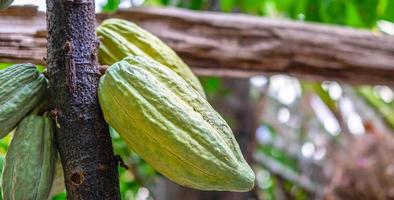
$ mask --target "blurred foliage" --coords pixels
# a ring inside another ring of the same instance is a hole
[[[363,97],[364,97],[366,101],[380,113],[389,125],[390,127],[394,129],[394,101],[389,102],[385,102],[373,89],[372,87],[368,86],[363,86],[358,89],[359,94]]]
[[[257,150],[274,159],[279,162],[279,163],[296,172],[299,171],[298,166],[298,161],[292,157],[286,152],[271,145],[260,145]]]
[[[333,100],[330,96],[329,92],[323,88],[322,84],[313,83],[304,81],[302,84],[303,90],[305,92],[309,91],[310,92],[314,93],[320,97],[320,98],[329,109],[333,112],[337,112],[338,107],[337,102]]]
[[[269,171],[261,167],[256,167],[255,172],[256,170],[257,181],[258,179],[257,185],[261,190],[259,193],[259,195],[262,199],[267,200],[274,200],[279,198],[277,196],[278,192],[284,192],[292,195],[293,199],[296,200],[303,200],[307,199],[307,194],[303,189],[296,186],[292,183],[288,181],[284,181],[279,177],[273,174]],[[285,191],[278,191],[279,189],[284,190]],[[278,185],[280,184],[281,186]]]
[[[0,70],[3,69],[4,69],[12,65],[11,63],[0,63]]]
[[[120,156],[128,167],[130,169],[126,170],[124,167],[119,167],[120,190],[122,199],[132,199],[137,195],[138,189],[142,186],[148,187],[152,186],[154,179],[157,175],[154,169],[144,162],[140,157],[127,147],[125,142],[119,136],[114,129],[110,128],[110,132],[115,153],[115,154]]]
[[[394,1],[390,0],[303,0],[296,1],[290,0],[247,0],[191,1],[174,0],[152,1],[148,0],[145,4],[158,5],[174,6],[196,10],[207,10],[220,11],[230,13],[234,12],[273,17],[282,17],[291,19],[349,26],[359,28],[366,28],[375,29],[376,25],[379,20],[385,20],[394,22]],[[336,117],[340,117],[340,110],[337,99],[333,99],[323,84],[318,83],[302,82],[302,87],[303,95],[308,93],[315,94]],[[300,162],[295,158],[276,146],[271,144],[259,145],[257,150],[276,160],[294,171],[301,172],[299,168]],[[392,115],[394,106],[385,104],[379,97],[369,94],[365,94],[367,89],[363,89],[359,92],[371,105],[383,115],[388,122],[392,125],[394,115]],[[266,183],[265,187],[260,187],[261,191],[261,197],[264,199],[274,199],[278,198],[277,194],[278,186],[278,177],[272,174],[264,178]],[[203,85],[209,97],[221,92],[221,95],[229,95],[231,91],[222,92],[220,78],[202,78]],[[306,199],[306,193],[302,188],[298,188],[299,193],[291,196],[295,199]],[[265,120],[262,125],[269,128],[273,138],[277,135],[274,128]],[[301,127],[300,140],[301,145],[305,139],[307,142],[309,139],[304,137],[307,133]],[[297,184],[286,181],[287,189],[297,187]],[[266,174],[271,172],[265,170]]]
[[[15,64],[16,63],[0,63],[0,70],[3,69],[4,69],[11,66]],[[41,65],[36,65],[39,70],[40,72],[41,70],[41,72],[45,70],[45,67]]]
[[[174,6],[196,10],[213,10],[225,12],[240,12],[250,14],[265,16],[280,17],[335,24],[357,27],[361,27],[372,28],[376,26],[376,22],[380,19],[386,20],[394,22],[394,1],[390,0],[300,0],[296,1],[292,0],[220,0],[216,1],[210,0],[147,0],[144,4],[151,5],[155,5]]]
[[[117,10],[121,2],[121,0],[108,0],[106,4],[102,7],[102,12],[113,12]]]

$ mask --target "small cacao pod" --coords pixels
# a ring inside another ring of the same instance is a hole
[[[55,167],[57,152],[54,145],[54,137],[52,123],[48,117],[35,115],[28,115],[19,124],[8,148],[6,155],[2,178],[2,184],[3,200],[44,200],[48,197],[52,184]]]
[[[173,70],[190,84],[205,98],[205,94],[200,82],[190,69],[175,52],[158,38],[152,34],[133,23],[122,19],[106,19],[97,29],[97,33],[101,40],[101,44],[99,50],[99,57],[101,64],[111,65],[129,55],[144,56],[148,56]]]
[[[40,74],[36,66],[29,64],[17,64],[0,71],[0,139],[7,135],[11,131],[12,131],[21,119],[30,111],[41,102],[46,90],[47,81],[44,76]]]
[[[105,118],[109,125],[115,129],[130,147],[155,169],[175,182],[185,186],[203,190],[234,191],[248,191],[254,187],[254,173],[244,159],[230,128],[224,120],[210,105],[207,101],[182,78],[173,71],[148,57],[130,56],[112,65],[101,78],[99,84],[99,101]]]
[[[13,2],[15,0],[0,0],[0,10],[8,8]]]

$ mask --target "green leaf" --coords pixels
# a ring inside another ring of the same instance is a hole
[[[394,106],[387,103],[386,103],[380,99],[380,97],[376,95],[371,87],[366,86],[358,88],[358,92],[366,101],[380,113],[391,128],[394,128]]]
[[[10,66],[14,64],[11,63],[0,63],[0,70],[3,69],[10,67]]]
[[[320,83],[318,83],[302,82],[302,87],[304,91],[310,91],[314,93],[319,96],[319,97],[328,108],[333,112],[337,112],[338,109],[337,104],[334,100],[332,100],[329,94],[326,90],[325,91]]]
[[[344,1],[345,0],[325,0],[327,1],[322,1],[319,5],[319,15],[323,22],[327,22],[337,24],[345,24],[346,22],[346,5]]]
[[[145,6],[158,6],[167,5],[169,2],[169,0],[145,0],[144,3]]]
[[[231,12],[235,7],[237,2],[235,1],[237,0],[220,0],[219,4],[220,8],[221,11],[226,12]]]
[[[161,3],[164,5],[169,5],[171,1],[169,0],[161,0]]]
[[[52,200],[66,200],[66,194],[67,193],[63,192],[61,193],[60,193],[53,197]]]
[[[300,0],[298,1],[291,1],[288,3],[288,7],[286,11],[285,9],[284,12],[287,12],[289,17],[295,19],[299,19],[299,16],[305,16],[307,7],[308,0]],[[277,0],[275,1],[279,1],[281,0]]]
[[[283,11],[288,12],[290,8],[290,7],[294,5],[294,1],[290,0],[269,0],[274,3],[275,3],[276,7],[279,10],[277,11],[285,12]],[[300,2],[302,3],[302,1],[298,1],[297,2],[296,4],[300,4]]]
[[[7,68],[17,63],[0,63],[0,70]],[[39,71],[42,72],[46,69],[46,67],[41,65],[36,65]]]
[[[213,93],[218,92],[219,89],[221,85],[221,79],[220,79],[216,77],[204,77],[200,79],[203,86],[205,92],[206,91],[208,93]]]
[[[191,0],[191,2],[189,8],[193,10],[201,10],[203,8],[204,4],[205,1],[203,0]]]
[[[117,10],[120,4],[121,0],[108,0],[106,4],[103,7],[103,12],[113,12]]]
[[[352,3],[348,1],[346,4],[346,25],[352,26],[355,27],[365,27],[359,14],[356,6]]]
[[[321,22],[322,20],[320,16],[319,10],[320,6],[320,1],[318,0],[307,0],[306,8],[304,14],[305,12],[305,20],[308,21],[316,21]]]
[[[253,14],[257,14],[259,10],[264,10],[260,8],[264,8],[265,0],[243,0],[245,1],[240,1],[242,2],[241,6],[243,11],[247,13]]]
[[[394,0],[387,0],[387,3],[385,7],[385,10],[381,18],[388,21],[394,22]]]
[[[358,12],[362,20],[365,27],[371,27],[375,26],[377,19],[377,12],[378,0],[353,0],[353,4],[356,5]]]

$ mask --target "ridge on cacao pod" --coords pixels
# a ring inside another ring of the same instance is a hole
[[[99,50],[99,59],[102,64],[111,65],[129,55],[132,55],[149,57],[164,65],[174,71],[188,82],[195,89],[203,96],[206,97],[202,86],[198,79],[191,70],[175,52],[157,37],[133,23],[122,19],[116,19],[114,18],[105,20],[97,29],[97,34],[100,38],[101,44]]]
[[[47,82],[45,77],[39,73],[37,67],[31,64],[17,64],[0,71],[0,139],[5,136],[14,129],[24,116],[40,103],[43,101],[43,98],[47,88]]]
[[[202,190],[233,191],[247,191],[253,189],[255,176],[253,172],[243,157],[238,145],[230,128],[221,116],[216,112],[202,95],[194,89],[191,85],[175,72],[149,57],[137,56],[129,56],[109,67],[105,75],[101,77],[99,84],[99,100],[105,119],[110,126],[114,128],[131,148],[158,171],[176,183],[186,186]]]
[[[54,144],[54,134],[51,120],[48,117],[32,114],[27,116],[20,122],[12,139],[6,154],[4,167],[2,177],[2,194],[4,200],[43,200],[47,199],[52,186],[56,160],[57,155],[57,151]]]

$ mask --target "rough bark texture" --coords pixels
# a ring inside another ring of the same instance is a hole
[[[94,0],[80,0],[76,1],[62,0],[47,0],[48,44],[48,70],[50,85],[51,102],[53,107],[52,116],[56,123],[57,128],[56,133],[57,141],[64,171],[66,189],[68,199],[98,200],[103,199],[119,199],[119,192],[117,166],[114,156],[108,127],[104,120],[98,103],[97,86],[100,75],[97,65],[97,49],[99,43],[95,34]]]
[[[282,20],[278,20],[235,14],[224,14],[164,8],[140,8],[129,10],[122,10],[112,15],[98,14],[99,21],[109,17],[118,17],[134,21],[159,37],[172,47],[193,69],[197,74],[236,77],[244,77],[264,73],[285,73],[311,79],[331,79],[354,83],[394,85],[394,37],[381,35],[365,31],[339,27]],[[45,54],[45,27],[43,14],[32,11],[19,11],[15,8],[5,12],[0,12],[0,62],[7,61],[31,61],[35,63],[43,63],[42,58]]]

